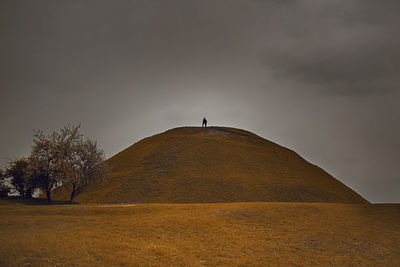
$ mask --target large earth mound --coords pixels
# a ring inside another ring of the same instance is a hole
[[[247,131],[232,128],[220,127],[180,127],[143,139],[107,160],[110,172],[105,181],[99,181],[91,183],[87,191],[75,199],[79,201],[105,201],[159,203],[242,202],[260,202],[264,201],[287,202],[331,202],[354,203],[368,203],[365,199],[318,167],[308,162],[292,151]],[[62,197],[60,193],[56,197]]]

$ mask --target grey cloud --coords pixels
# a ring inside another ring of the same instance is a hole
[[[323,93],[353,96],[378,93],[389,93],[397,90],[400,80],[397,73],[400,66],[400,53],[398,48],[400,44],[400,38],[397,33],[400,22],[394,11],[399,9],[400,5],[397,1],[386,2],[382,5],[368,1],[333,1],[318,5],[307,2],[293,4],[288,11],[291,16],[289,20],[282,14],[275,15],[272,19],[271,40],[266,46],[266,50],[262,59],[263,64],[280,79],[295,80]],[[284,27],[283,33],[280,27]]]

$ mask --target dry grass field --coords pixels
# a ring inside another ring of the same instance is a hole
[[[400,205],[343,204],[333,203],[272,203],[176,204],[149,204],[121,205],[106,204],[48,205],[29,205],[12,201],[0,200],[0,266],[219,266],[358,266],[400,266]]]

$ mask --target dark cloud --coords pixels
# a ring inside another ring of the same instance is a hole
[[[272,36],[262,60],[266,67],[281,79],[297,80],[313,89],[329,94],[354,96],[379,93],[389,93],[398,90],[399,80],[397,71],[400,67],[400,53],[398,48],[400,44],[400,38],[397,33],[400,21],[394,12],[399,9],[400,5],[397,1],[386,2],[382,5],[371,1],[322,1],[318,3],[310,3],[306,1],[292,3],[291,7],[286,10],[290,16],[281,13],[275,14],[272,20]]]
[[[4,166],[6,159],[26,155],[29,151],[33,127],[51,131],[69,123],[82,123],[82,132],[100,142],[109,157],[142,138],[177,126],[198,124],[203,116],[207,116],[211,125],[223,125],[244,128],[295,150],[312,162],[322,167],[372,201],[400,201],[398,175],[400,171],[396,159],[400,158],[398,137],[400,133],[399,78],[396,72],[399,68],[398,1],[275,1],[188,1],[184,0],[162,1],[156,0],[130,1],[76,0],[63,2],[47,0],[8,0],[0,2],[0,118],[2,123],[0,165]]]

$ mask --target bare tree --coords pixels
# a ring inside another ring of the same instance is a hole
[[[32,151],[29,158],[30,162],[30,169],[35,179],[36,185],[45,191],[48,201],[51,202],[51,191],[58,186],[71,184],[72,188],[70,199],[71,203],[75,197],[86,189],[89,181],[95,178],[102,178],[104,173],[103,163],[104,159],[104,152],[97,147],[97,143],[83,137],[79,132],[80,125],[71,127],[68,125],[58,131],[53,131],[51,135],[46,135],[40,130],[36,131],[34,137]]]
[[[18,193],[22,197],[31,199],[34,187],[33,183],[32,178],[29,174],[28,170],[29,160],[25,158],[22,158],[14,160],[10,161],[8,166],[4,173],[4,179],[8,179],[8,182],[11,186],[13,191]]]
[[[56,187],[62,184],[68,174],[68,167],[66,164],[66,160],[72,151],[71,147],[73,143],[80,139],[81,137],[78,132],[79,126],[66,126],[58,132],[54,130],[51,134],[46,135],[40,130],[35,131],[32,149],[29,159],[29,169],[34,179],[36,185],[45,192],[48,202],[51,202],[51,191]]]
[[[60,154],[57,145],[57,137],[58,133],[54,132],[50,135],[45,135],[41,130],[37,130],[34,135],[32,150],[29,159],[30,163],[29,168],[31,175],[33,176],[38,187],[43,190],[46,194],[47,199],[50,204],[51,201],[51,192],[61,180],[60,173],[61,175]]]
[[[96,179],[102,179],[105,173],[104,162],[104,155],[103,151],[99,149],[96,142],[89,139],[83,140],[81,139],[79,143],[74,144],[72,148],[73,152],[69,156],[70,161],[69,164],[70,167],[66,181],[67,183],[71,185],[72,189],[70,196],[70,201],[71,203],[76,196],[85,191],[90,181]]]
[[[9,187],[7,182],[6,180],[6,176],[3,171],[4,170],[0,169],[0,197],[7,197],[10,191],[10,187]]]

